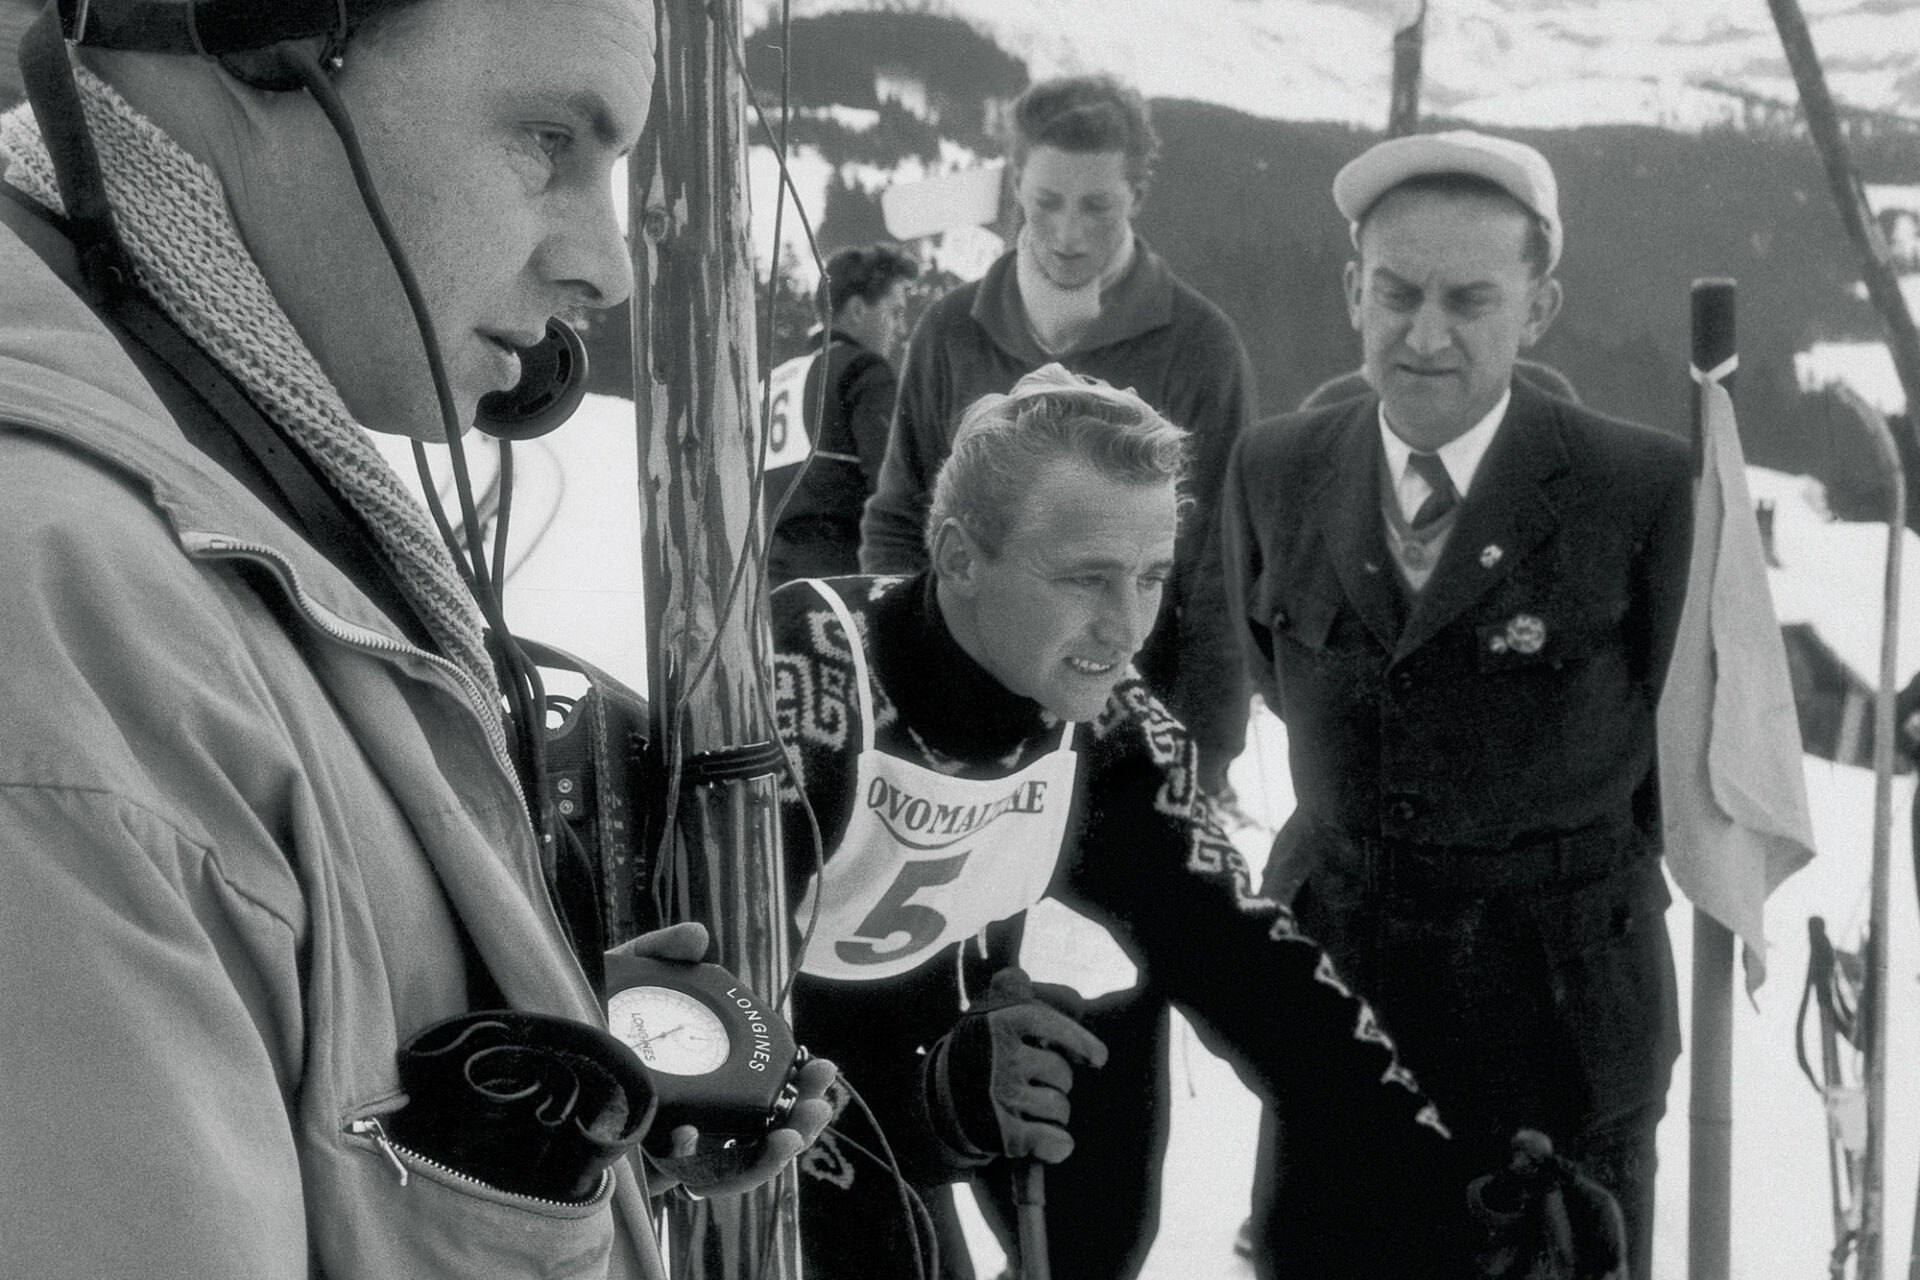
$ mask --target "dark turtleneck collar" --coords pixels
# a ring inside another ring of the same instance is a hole
[[[924,571],[877,601],[872,618],[873,640],[871,657],[878,679],[911,730],[936,751],[964,761],[981,763],[1007,757],[1050,726],[1041,705],[1006,688],[960,646],[945,622],[938,605],[932,572]]]

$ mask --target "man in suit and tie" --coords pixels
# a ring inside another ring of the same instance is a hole
[[[1686,588],[1692,468],[1681,440],[1593,413],[1513,378],[1514,364],[1559,312],[1562,230],[1553,171],[1533,148],[1475,132],[1393,138],[1370,149],[1337,174],[1333,194],[1356,245],[1344,281],[1370,394],[1265,422],[1241,438],[1229,466],[1222,511],[1230,595],[1265,700],[1287,725],[1297,809],[1277,841],[1267,891],[1293,897],[1297,918],[1377,1011],[1459,1142],[1494,1164],[1517,1127],[1538,1128],[1617,1196],[1625,1212],[1633,1277],[1649,1274],[1656,1130],[1679,1041],[1655,785],[1655,712]],[[1284,1115],[1276,1180],[1338,1134],[1316,1133],[1312,1115]]]

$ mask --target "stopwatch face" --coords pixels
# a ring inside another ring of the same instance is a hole
[[[615,993],[608,1005],[610,1029],[637,1052],[648,1069],[675,1075],[694,1076],[709,1074],[727,1063],[731,1045],[729,1033],[720,1016],[698,998],[683,991],[661,986],[634,986]]]

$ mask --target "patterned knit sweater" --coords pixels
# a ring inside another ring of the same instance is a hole
[[[1194,780],[1195,746],[1182,728],[1132,675],[1117,686],[1100,716],[1075,734],[1081,758],[1067,841],[1048,894],[1107,927],[1152,986],[1188,1014],[1205,1041],[1268,1098],[1299,1100],[1340,1132],[1337,1165],[1324,1168],[1330,1190],[1347,1198],[1379,1196],[1382,1212],[1399,1197],[1459,1206],[1463,1198],[1442,1125],[1365,1003],[1346,988],[1321,948],[1299,934],[1287,910],[1252,893],[1247,868]],[[831,580],[862,631],[872,673],[876,745],[880,750],[953,775],[992,778],[1022,767],[1059,743],[1059,725],[1034,702],[1009,692],[960,648],[942,621],[931,582],[924,574],[910,579],[860,577]],[[997,968],[1014,962],[1022,916],[988,928],[984,946],[948,947],[897,979],[853,983],[801,977],[794,992],[796,1028],[804,1044],[834,1059],[874,1108],[911,1180],[923,1185],[952,1179],[970,1161],[936,1139],[917,1096],[920,1052],[947,1032],[959,1015],[956,972],[976,995]],[[861,736],[852,662],[841,624],[811,585],[800,581],[777,590],[772,602],[778,729],[794,755],[829,858],[849,822]],[[789,882],[795,902],[816,871],[807,815],[790,783],[782,796]],[[834,1152],[811,1153],[814,1176],[832,1181]]]

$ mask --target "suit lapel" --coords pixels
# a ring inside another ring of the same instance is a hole
[[[1317,494],[1317,515],[1336,574],[1354,608],[1386,651],[1393,651],[1405,617],[1405,601],[1391,575],[1395,572],[1387,550],[1381,512],[1378,476],[1384,456],[1379,437],[1377,399],[1370,396],[1358,402],[1329,453],[1329,478]]]
[[[1416,650],[1460,615],[1550,537],[1560,523],[1559,492],[1571,475],[1567,450],[1552,402],[1516,383],[1507,414],[1463,504],[1434,573],[1420,595],[1394,649],[1396,660]]]

